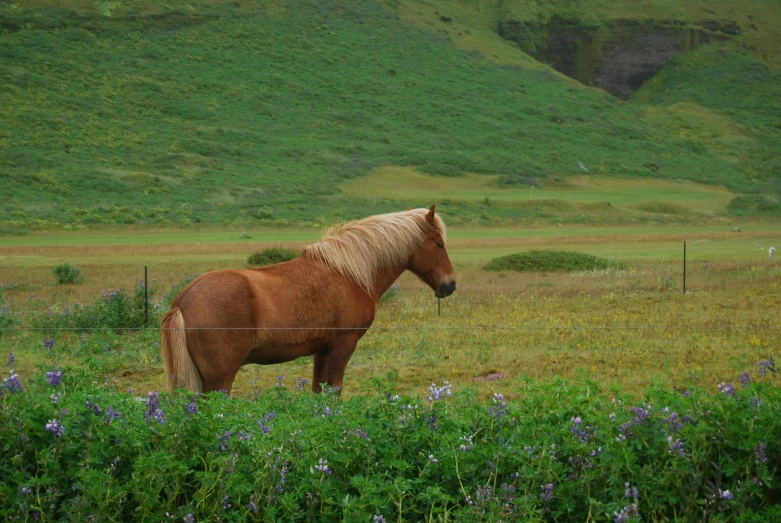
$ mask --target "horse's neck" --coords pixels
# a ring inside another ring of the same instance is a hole
[[[392,268],[386,269],[380,273],[375,281],[372,295],[376,302],[390,287],[406,269],[408,267],[404,266],[402,267]]]

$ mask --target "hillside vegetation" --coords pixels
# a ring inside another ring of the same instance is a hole
[[[706,46],[676,60],[625,102],[564,77],[491,32],[500,18],[521,13],[543,21],[557,12],[594,24],[612,16],[640,16],[635,8],[620,13],[597,2],[505,2],[503,12],[492,2],[383,3],[376,0],[321,2],[306,0],[291,2],[84,2],[0,2],[0,233],[14,233],[36,228],[81,228],[104,224],[241,223],[312,225],[407,207],[405,200],[341,193],[342,183],[385,166],[405,166],[423,174],[453,177],[471,173],[498,175],[501,188],[550,177],[584,174],[623,178],[659,178],[717,184],[742,195],[723,211],[738,214],[777,214],[781,141],[781,74],[776,68],[775,28]],[[513,203],[483,206],[453,198],[439,209],[459,221],[529,218]],[[775,21],[780,11],[772,2],[756,0],[745,8]],[[645,2],[652,16],[677,16],[672,2]],[[737,17],[738,8],[716,3],[726,18]],[[453,16],[449,24],[439,20],[446,12]],[[555,209],[541,217],[557,218]]]

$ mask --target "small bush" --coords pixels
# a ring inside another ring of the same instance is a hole
[[[612,269],[625,269],[626,265],[583,253],[564,251],[545,251],[531,251],[524,253],[519,253],[493,259],[483,268],[487,271],[501,271],[508,270],[520,272],[567,272]]]
[[[300,251],[286,248],[267,248],[260,251],[256,252],[249,256],[248,260],[248,264],[252,266],[266,266],[292,260],[300,255]]]
[[[735,197],[731,200],[727,207],[729,215],[743,216],[760,215],[764,216],[769,215],[777,215],[781,214],[781,202],[773,200],[762,195],[747,195]]]
[[[59,284],[72,284],[79,283],[84,279],[80,269],[65,262],[54,267],[53,272]]]

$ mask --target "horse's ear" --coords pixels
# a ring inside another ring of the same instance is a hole
[[[432,205],[426,217],[427,221],[432,224],[434,224],[435,209],[435,205]]]

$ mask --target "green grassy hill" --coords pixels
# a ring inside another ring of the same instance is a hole
[[[385,166],[406,166],[422,173],[449,177],[472,173],[498,175],[497,187],[523,186],[529,179],[584,174],[621,178],[660,178],[720,185],[740,195],[724,212],[777,215],[781,141],[781,84],[771,32],[715,43],[678,58],[625,102],[598,90],[582,86],[534,60],[492,32],[501,16],[549,17],[558,9],[594,25],[599,17],[626,16],[600,2],[510,2],[499,12],[493,2],[383,3],[377,0],[246,2],[179,2],[163,6],[146,2],[0,2],[0,232],[12,233],[34,228],[81,227],[119,223],[249,223],[310,225],[408,207],[407,199],[341,192],[346,182]],[[555,210],[536,214],[511,201],[497,206],[454,199],[440,209],[460,221],[557,217]],[[770,1],[753,0],[750,11],[777,18],[779,9]],[[649,13],[667,17],[675,2],[647,2]],[[455,20],[437,29],[447,8]]]

